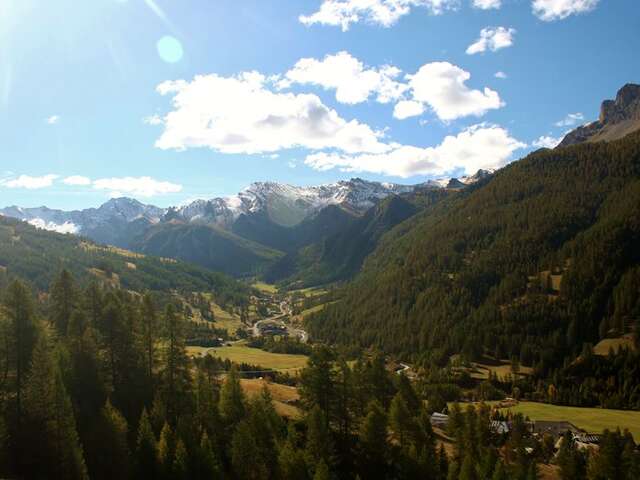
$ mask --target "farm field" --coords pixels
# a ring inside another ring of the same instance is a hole
[[[613,430],[618,427],[622,430],[626,428],[632,433],[636,441],[640,440],[640,411],[629,411],[593,408],[570,407],[532,402],[520,402],[519,404],[508,409],[513,412],[521,413],[533,420],[568,421],[580,428],[592,433],[599,433],[606,429]]]
[[[193,347],[188,347],[188,352],[193,355],[201,354],[206,351],[210,354],[214,356],[229,360],[236,363],[244,363],[254,365],[258,365],[266,369],[281,370],[289,370],[293,371],[298,370],[306,366],[307,361],[307,357],[303,355],[279,354],[268,352],[255,348],[248,347],[241,343],[231,345],[227,346],[215,348]]]

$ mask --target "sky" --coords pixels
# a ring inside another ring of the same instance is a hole
[[[631,0],[87,0],[0,0],[0,206],[17,205],[72,209],[95,207],[113,197],[127,196],[160,206],[179,205],[194,199],[233,195],[254,181],[275,181],[301,185],[321,184],[354,177],[407,184],[473,173],[480,168],[499,168],[542,146],[553,147],[570,128],[597,119],[601,100],[612,98],[624,83],[640,83],[640,1]]]

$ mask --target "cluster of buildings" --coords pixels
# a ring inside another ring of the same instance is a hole
[[[541,438],[548,434],[554,439],[556,448],[559,449],[561,440],[567,432],[571,433],[574,443],[578,449],[594,449],[599,445],[601,436],[598,434],[589,433],[566,421],[532,421],[527,424],[530,432],[534,438]],[[498,435],[507,435],[511,430],[512,426],[512,422],[504,420],[490,420],[490,430]],[[435,411],[431,416],[430,421],[432,426],[441,429],[446,429],[449,421],[449,416]]]

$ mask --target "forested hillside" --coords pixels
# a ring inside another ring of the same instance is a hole
[[[140,292],[173,290],[213,292],[224,303],[245,303],[250,290],[240,283],[222,274],[174,260],[137,254],[116,248],[100,246],[79,237],[40,230],[26,223],[0,216],[0,286],[6,285],[9,279],[20,278],[29,281],[40,290],[46,290],[57,273],[63,269],[69,270],[81,281],[95,280],[104,284]]]
[[[636,133],[616,142],[586,144],[552,150],[541,150],[497,172],[491,180],[471,188],[398,226],[368,259],[361,275],[343,291],[343,300],[309,318],[309,326],[313,335],[326,341],[376,347],[416,359],[444,364],[451,354],[462,352],[469,360],[487,353],[498,358],[516,358],[546,374],[581,352],[585,343],[593,344],[605,336],[630,331],[640,318],[640,279],[637,272],[640,261],[640,134]]]
[[[350,222],[345,224],[335,233],[326,235],[313,243],[288,254],[267,271],[265,278],[271,282],[281,282],[287,285],[306,286],[322,284],[349,279],[359,271],[365,259],[375,248],[382,237],[395,226],[422,210],[433,208],[438,202],[454,193],[448,190],[425,189],[402,196],[389,197],[367,211],[363,216],[355,218]]]

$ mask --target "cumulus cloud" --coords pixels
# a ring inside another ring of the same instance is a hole
[[[532,145],[537,148],[546,148],[553,149],[562,141],[562,137],[555,137],[542,135],[537,139],[532,142]]]
[[[346,155],[338,153],[317,152],[306,157],[305,163],[312,168],[323,171],[336,168],[348,172],[367,172],[408,178],[414,175],[442,175],[460,168],[470,175],[480,169],[499,168],[509,162],[514,151],[527,146],[512,137],[506,129],[495,125],[479,124],[464,130],[456,136],[447,136],[438,146],[424,148],[412,146],[393,144],[388,152],[377,154]]]
[[[52,231],[64,234],[77,234],[80,229],[78,226],[71,222],[66,222],[62,224],[57,224],[53,222],[46,222],[45,220],[38,218],[30,220],[28,223],[34,226],[39,229],[45,230]]]
[[[407,86],[395,80],[402,71],[392,65],[386,65],[379,68],[368,68],[359,60],[345,51],[332,55],[328,55],[322,60],[311,58],[304,58],[298,61],[294,67],[288,71],[278,85],[281,88],[286,88],[295,83],[317,85],[327,89],[335,89],[337,101],[348,104],[356,104],[366,101],[371,95],[375,95],[378,102],[385,103],[398,99]]]
[[[496,91],[486,88],[482,91],[470,89],[465,83],[471,78],[470,73],[453,64],[446,62],[433,62],[422,66],[416,74],[407,76],[413,101],[429,106],[441,120],[448,121],[471,115],[480,116],[489,110],[501,108],[504,104]],[[410,109],[405,106],[404,114],[409,117]],[[419,111],[414,105],[413,112]]]
[[[50,116],[45,119],[46,123],[50,125],[54,125],[58,123],[60,121],[61,117],[58,115],[54,115]]]
[[[182,185],[172,183],[163,181],[159,181],[147,176],[142,177],[132,177],[110,178],[98,179],[93,182],[93,189],[105,191],[113,198],[129,195],[136,197],[152,197],[165,194],[178,193],[183,189]]]
[[[299,21],[308,26],[315,24],[335,26],[340,26],[343,31],[347,31],[351,25],[360,22],[389,27],[393,25],[403,16],[408,15],[413,7],[419,7],[427,9],[433,15],[442,14],[445,10],[457,8],[459,0],[323,0],[318,11],[310,15],[300,15]]]
[[[52,174],[41,176],[37,176],[21,175],[15,178],[7,179],[0,181],[0,185],[9,188],[22,188],[32,190],[50,187],[59,176]]]
[[[472,4],[474,8],[477,8],[482,10],[497,9],[501,8],[501,0],[472,0]]]
[[[70,176],[63,179],[62,182],[67,185],[72,186],[87,186],[91,184],[91,179],[88,178],[83,176],[77,175],[73,175],[75,176]]]
[[[421,115],[425,109],[423,103],[417,101],[411,100],[402,100],[396,104],[394,108],[393,115],[396,119],[402,120],[408,118]]]
[[[156,143],[157,148],[182,150],[193,147],[204,147],[224,153],[240,154],[271,153],[290,148],[301,147],[315,150],[334,148],[350,153],[379,153],[386,150],[386,145],[379,140],[383,134],[356,120],[345,120],[334,110],[326,106],[316,95],[276,92],[272,80],[257,72],[246,72],[236,76],[225,77],[214,74],[196,76],[191,82],[183,80],[162,82],[156,89],[160,94],[172,96],[172,110],[161,119],[163,131]]]
[[[550,21],[561,20],[575,14],[587,13],[595,8],[600,0],[532,0],[532,8],[534,15],[544,21]]]
[[[563,127],[572,126],[584,120],[584,115],[579,112],[575,113],[570,113],[563,119],[553,124],[558,127]]]
[[[506,73],[502,71],[499,71],[494,74],[494,77],[500,79],[504,79],[508,78],[507,74]]]
[[[513,45],[513,37],[517,31],[513,28],[497,27],[488,27],[482,29],[480,33],[480,37],[466,49],[466,54],[471,55],[484,52],[488,50],[492,51],[496,51]]]

